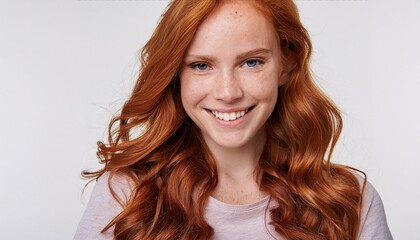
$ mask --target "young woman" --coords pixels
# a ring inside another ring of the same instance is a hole
[[[309,68],[311,45],[308,35],[300,21],[296,7],[292,0],[174,0],[169,6],[155,32],[142,51],[142,68],[131,96],[124,105],[120,114],[110,123],[109,144],[99,143],[98,154],[104,164],[103,170],[95,172],[84,172],[84,176],[98,180],[74,239],[300,239],[392,239],[386,221],[382,203],[375,189],[351,168],[331,163],[330,157],[342,128],[341,118],[336,106],[314,85]]]

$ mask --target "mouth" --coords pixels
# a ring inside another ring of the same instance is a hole
[[[251,107],[240,111],[230,112],[220,112],[213,110],[208,110],[212,115],[218,119],[222,120],[227,122],[236,120],[237,119],[241,118],[247,114],[248,112],[252,110],[254,106]]]

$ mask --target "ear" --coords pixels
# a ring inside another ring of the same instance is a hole
[[[294,66],[290,66],[291,65],[287,66],[283,66],[285,67],[281,70],[280,75],[278,82],[278,87],[282,86],[283,85],[289,80],[291,71],[293,70]]]

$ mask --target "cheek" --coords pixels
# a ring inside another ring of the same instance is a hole
[[[250,92],[253,96],[261,101],[268,102],[273,102],[274,100],[274,104],[277,100],[278,90],[278,75],[270,72],[265,72],[267,73],[263,73],[252,81],[248,82],[251,83],[248,88]]]
[[[189,108],[191,108],[195,105],[199,103],[201,99],[205,96],[204,87],[198,82],[200,81],[194,81],[194,79],[193,79],[186,75],[186,76],[181,75],[180,79],[181,93],[181,100],[185,110],[188,112]]]
[[[184,108],[187,112],[188,114],[188,105],[190,104],[191,94],[188,94],[191,92],[190,88],[190,84],[188,84],[188,80],[182,79],[179,81],[181,82],[180,87],[181,85],[181,101]]]
[[[268,84],[264,86],[264,84],[260,84],[262,85],[259,90],[256,94],[258,94],[258,98],[260,101],[265,103],[272,107],[276,104],[278,95],[278,91],[277,84],[275,85]]]

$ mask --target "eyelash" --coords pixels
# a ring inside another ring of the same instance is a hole
[[[242,65],[246,65],[248,63],[252,61],[257,63],[254,65],[256,66],[248,67],[251,68],[255,67],[264,63],[262,60],[258,59],[249,59],[245,61]]]
[[[200,71],[207,71],[210,66],[208,64],[200,62],[196,62],[198,63],[194,63],[190,64],[190,67],[195,70]],[[247,66],[247,68],[253,68],[264,63],[262,60],[258,59],[249,59],[245,61],[244,62],[241,66],[244,66],[252,61],[253,62],[255,62],[255,65],[253,66]],[[199,67],[205,67],[205,69],[199,69]]]
[[[209,65],[205,63],[197,62],[199,63],[192,63],[190,66],[191,68],[199,71],[203,71],[207,70],[208,67],[209,69]],[[206,67],[206,69],[204,70],[199,69],[197,68],[201,65]]]

